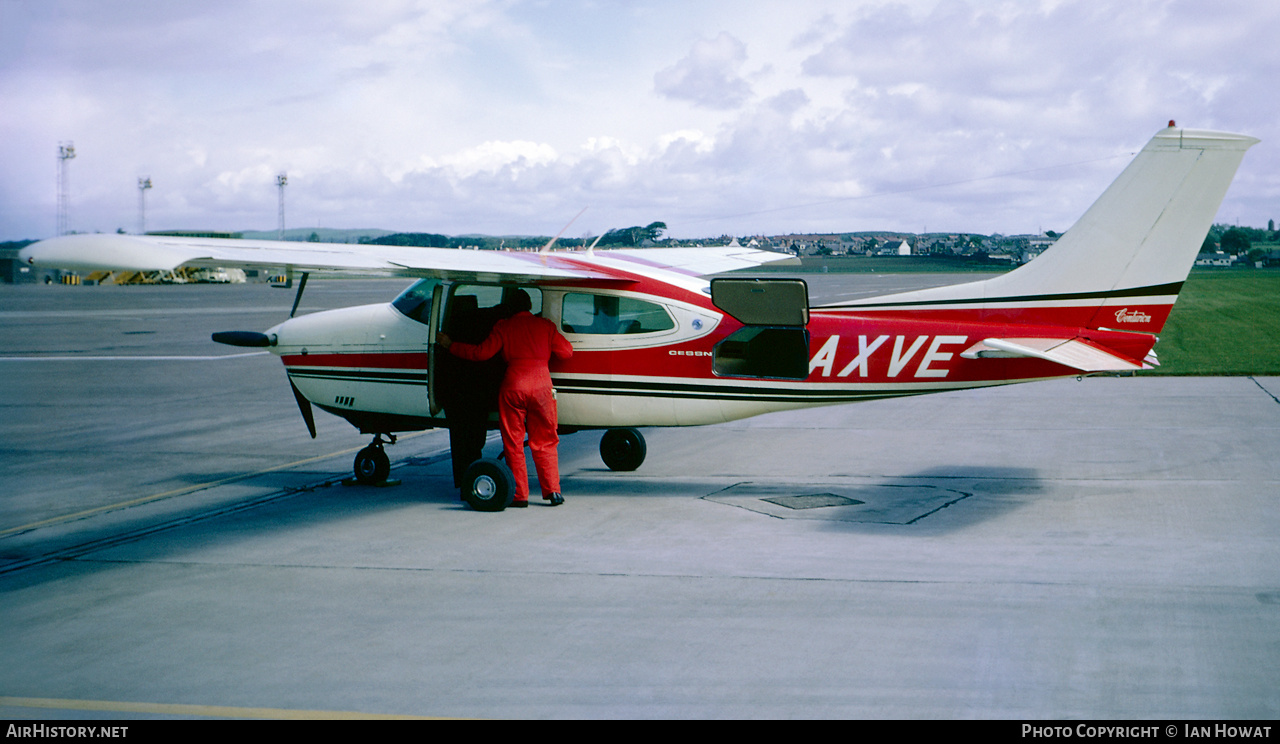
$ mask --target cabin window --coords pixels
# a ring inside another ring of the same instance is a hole
[[[468,296],[475,297],[475,306],[480,309],[493,309],[505,304],[516,290],[522,289],[529,294],[532,306],[531,314],[539,315],[542,309],[542,294],[540,290],[534,287],[516,287],[508,285],[474,285],[462,284],[455,287],[452,297],[455,301],[459,298]],[[471,301],[463,301],[469,304]]]
[[[530,287],[516,287],[501,285],[457,285],[444,310],[443,330],[454,340],[473,344],[483,342],[496,323],[514,314],[509,306],[514,292],[522,289],[529,294],[533,314],[539,314],[542,308],[542,294],[539,289]]]
[[[561,328],[565,333],[622,335],[652,333],[675,329],[675,322],[663,306],[634,298],[611,295],[569,293],[564,296],[561,315]]]

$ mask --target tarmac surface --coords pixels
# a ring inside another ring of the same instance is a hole
[[[599,461],[597,433],[567,435],[560,446],[566,505],[484,514],[466,509],[451,486],[444,432],[408,436],[389,449],[397,487],[342,486],[364,437],[337,418],[318,413],[319,439],[309,439],[277,359],[211,344],[214,330],[262,330],[287,316],[293,293],[245,284],[227,287],[0,287],[0,716],[7,718],[415,716],[505,718],[951,718],[1266,719],[1280,715],[1280,378],[1096,378],[1048,382],[776,414],[713,427],[645,430],[649,457],[636,473],[612,473]],[[311,282],[299,312],[389,299],[405,281]],[[815,301],[901,289],[937,277],[809,276]]]

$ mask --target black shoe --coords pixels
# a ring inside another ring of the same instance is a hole
[[[551,494],[547,499],[550,506],[556,506],[560,505],[564,503],[564,498],[560,493],[556,492]]]
[[[509,508],[527,508],[529,504],[527,500],[518,500],[512,502]]]

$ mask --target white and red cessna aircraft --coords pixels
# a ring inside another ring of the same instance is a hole
[[[704,425],[783,410],[1105,372],[1147,369],[1155,362],[1154,345],[1239,164],[1255,138],[1171,126],[1158,132],[1099,199],[1053,247],[1019,269],[987,280],[809,308],[805,283],[796,279],[705,278],[713,274],[788,258],[780,254],[739,248],[655,249],[524,253],[119,235],[71,235],[37,242],[20,253],[31,265],[79,270],[157,271],[187,266],[283,268],[292,273],[328,272],[420,278],[392,302],[295,316],[264,332],[214,334],[221,343],[264,347],[280,357],[313,437],[312,404],[349,422],[375,440],[356,457],[356,476],[370,482],[387,476],[384,435],[450,425],[442,407],[434,338],[456,314],[498,307],[507,288],[524,287],[534,299],[534,312],[554,321],[574,346],[574,356],[551,367],[563,430],[606,429],[600,451],[609,468],[633,471],[644,458],[644,441],[634,427]],[[511,479],[503,464],[483,459],[468,471],[463,492],[477,509],[502,509],[511,499]]]

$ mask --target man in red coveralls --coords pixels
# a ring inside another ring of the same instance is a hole
[[[531,315],[532,304],[527,291],[517,290],[511,300],[516,312],[512,317],[499,321],[485,340],[478,344],[454,342],[444,333],[436,334],[440,345],[455,355],[473,361],[489,359],[500,351],[508,366],[499,391],[499,418],[506,460],[515,480],[516,492],[512,507],[528,507],[528,481],[523,448],[527,421],[529,441],[543,498],[553,506],[564,503],[559,484],[557,415],[548,364],[551,356],[567,360],[572,354],[572,347],[551,321]]]

